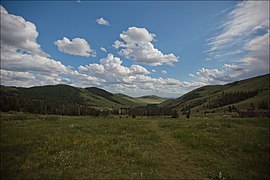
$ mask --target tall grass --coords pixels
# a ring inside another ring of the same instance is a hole
[[[52,116],[38,115],[19,113],[1,113],[1,179],[31,179],[35,178],[44,179],[67,179],[82,178],[129,179],[184,178],[208,178],[212,179],[219,178],[219,172],[227,179],[269,179],[269,119],[238,119],[213,117],[207,118],[194,117],[189,120],[181,119],[173,119],[165,117],[138,117],[134,119],[130,119],[115,117],[102,118],[84,117]]]

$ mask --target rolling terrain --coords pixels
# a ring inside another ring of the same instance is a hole
[[[176,99],[170,99],[161,103],[159,106],[160,107],[180,110],[183,111],[190,109],[194,112],[211,111],[216,111],[221,110],[221,111],[229,106],[233,106],[238,109],[242,110],[249,107],[252,103],[256,109],[260,103],[265,102],[269,105],[269,81],[270,75],[268,74],[266,75],[260,76],[239,81],[223,85],[209,85],[198,88]]]
[[[105,110],[116,110],[120,108],[139,109],[138,115],[169,115],[171,110],[175,110],[184,112],[189,110],[193,113],[212,112],[222,112],[230,106],[231,106],[236,110],[243,110],[251,105],[255,108],[259,108],[260,104],[264,103],[263,109],[268,109],[269,105],[269,74],[265,75],[238,81],[223,85],[209,85],[201,87],[189,92],[178,98],[174,99],[169,99],[163,98],[153,95],[138,97],[133,97],[123,94],[114,94],[102,89],[96,87],[80,88],[62,84],[56,85],[39,86],[27,88],[17,87],[11,87],[1,86],[0,90],[1,96],[0,111],[7,111],[11,110],[46,114],[64,114],[69,115],[93,114],[91,108],[99,109],[101,112]]]
[[[12,102],[14,105],[23,103],[27,102],[27,104],[34,102],[39,102],[53,104],[57,103],[57,106],[61,105],[82,106],[87,106],[87,107],[103,109],[105,108],[109,109],[124,108],[131,108],[145,106],[148,104],[157,104],[167,99],[154,96],[148,96],[135,98],[122,94],[114,94],[104,90],[96,87],[82,88],[70,86],[69,85],[59,84],[60,85],[55,85],[39,86],[27,88],[17,87],[11,87],[1,86],[0,90],[1,94],[1,108],[2,112],[8,105],[9,107]],[[10,102],[6,101],[12,101]]]

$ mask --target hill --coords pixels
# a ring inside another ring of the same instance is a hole
[[[269,108],[269,74],[247,79],[223,85],[208,85],[191,91],[176,99],[167,99],[152,95],[139,97],[131,97],[124,94],[114,94],[102,89],[95,87],[82,88],[61,84],[57,85],[39,86],[27,88],[17,87],[12,87],[0,86],[1,97],[0,106],[0,111],[21,111],[34,113],[49,114],[82,115],[102,115],[107,113],[120,114],[119,107],[126,110],[121,110],[121,114],[152,115],[170,115],[174,109],[182,111],[183,115],[187,111],[191,110],[192,113],[215,112],[233,111],[242,110],[248,107],[252,106],[256,108],[265,109]]]
[[[137,99],[137,100],[147,104],[159,104],[169,99],[165,98],[164,98],[153,95],[149,95],[147,96],[143,96],[135,98]]]
[[[223,85],[208,85],[191,91],[176,99],[171,99],[163,102],[158,106],[160,107],[172,109],[176,109],[184,112],[189,109],[194,112],[200,113],[204,111],[222,111],[230,106],[233,106],[237,109],[244,110],[246,107],[253,106],[256,108],[262,103],[266,101],[269,105],[269,79],[270,75],[268,74],[266,75],[260,76],[239,81]]]
[[[105,110],[123,108],[130,108],[146,106],[148,104],[161,102],[158,100],[163,98],[155,97],[149,97],[145,101],[122,94],[114,94],[102,89],[95,87],[82,88],[70,86],[69,85],[59,84],[60,85],[55,85],[39,86],[27,88],[17,87],[12,87],[0,86],[1,97],[0,110],[3,111],[15,110],[16,111],[23,111],[35,113],[63,114],[68,111],[71,115],[84,113],[82,111],[93,111],[93,109],[89,110],[89,108],[93,108],[101,110]]]

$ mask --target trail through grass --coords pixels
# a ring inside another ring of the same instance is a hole
[[[68,179],[81,178],[86,179],[90,178],[97,179],[103,178],[110,179],[199,179],[207,178],[217,179],[220,171],[226,179],[269,179],[269,119],[239,119],[212,117],[195,117],[188,120],[183,118],[175,119],[164,117],[154,117],[120,118],[116,116],[104,118],[56,116],[49,116],[18,113],[1,113],[1,179]]]
[[[160,162],[160,172],[162,172],[161,176],[165,178],[166,179],[186,179],[191,177],[197,179],[201,178],[202,173],[200,172],[201,170],[195,166],[195,162],[192,160],[191,155],[188,151],[185,150],[185,146],[184,146],[175,139],[168,130],[160,128],[157,121],[153,120],[150,124],[151,129],[154,129],[156,133],[160,136],[161,140],[161,142],[159,147],[155,152],[159,158]]]

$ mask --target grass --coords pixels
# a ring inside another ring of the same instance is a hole
[[[220,171],[226,179],[269,179],[269,120],[252,118],[246,119],[211,117],[192,117],[189,121],[183,118],[175,119],[164,117],[154,117],[120,118],[116,116],[104,118],[56,116],[52,115],[38,115],[19,113],[1,113],[1,179],[31,179],[35,178],[42,179],[96,178],[135,179],[199,179],[207,178],[217,179]]]
[[[146,96],[142,97],[137,97],[136,99],[143,103],[148,104],[159,104],[167,100],[168,100],[168,99],[155,96]]]
[[[265,75],[247,79],[232,83],[223,85],[207,85],[191,91],[176,99],[171,100],[163,102],[158,106],[162,107],[171,108],[179,110],[185,107],[192,106],[192,113],[196,113],[198,109],[199,113],[200,114],[206,110],[209,111],[216,110],[214,109],[208,109],[208,104],[216,101],[222,92],[228,93],[243,92],[248,92],[258,90],[258,94],[255,96],[238,102],[233,104],[228,104],[222,107],[218,107],[219,111],[222,112],[230,105],[230,106],[234,105],[238,109],[242,111],[249,107],[252,102],[257,109],[259,104],[263,101],[267,101],[269,103],[268,98],[269,100],[269,82],[270,74]]]

